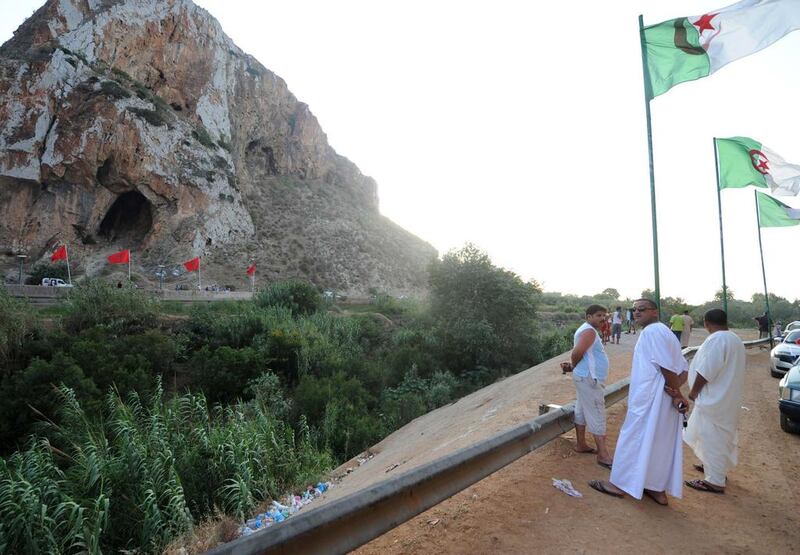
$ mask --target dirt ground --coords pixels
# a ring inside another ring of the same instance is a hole
[[[661,507],[650,500],[618,499],[600,494],[587,486],[588,479],[606,479],[609,472],[596,464],[593,456],[574,453],[574,430],[539,449],[357,550],[359,555],[435,553],[709,553],[796,553],[800,536],[800,437],[783,433],[778,426],[777,381],[769,376],[766,350],[748,349],[746,388],[741,416],[739,465],[730,474],[726,495],[714,495],[684,488],[683,499],[670,498],[670,507]],[[562,378],[555,358],[414,421],[374,447],[375,457],[362,465],[350,462],[351,471],[333,491],[335,498],[380,480],[395,463],[400,472],[537,415],[539,402],[563,404],[575,398],[570,379]],[[627,375],[636,336],[623,335],[622,345],[607,346],[612,365],[611,383]],[[613,447],[625,413],[625,401],[609,409],[609,439]],[[569,479],[584,497],[572,498],[551,486],[551,478]],[[690,467],[695,460],[690,449],[684,449],[684,478],[703,477]],[[694,333],[692,345],[702,342],[704,331]],[[754,336],[744,332],[745,340]]]

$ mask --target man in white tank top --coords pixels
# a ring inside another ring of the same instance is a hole
[[[598,331],[607,316],[607,309],[599,305],[590,305],[586,311],[586,322],[579,327],[574,336],[574,346],[570,354],[570,360],[561,363],[562,373],[572,372],[576,391],[576,400],[574,416],[577,443],[576,451],[580,453],[597,453],[597,464],[611,469],[612,459],[606,444],[606,418],[604,394],[605,383],[608,376],[609,362]],[[585,433],[587,429],[593,435],[597,449],[591,448],[586,441]]]

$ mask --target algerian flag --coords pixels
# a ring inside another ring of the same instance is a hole
[[[759,221],[760,227],[779,227],[800,225],[800,209],[792,208],[772,197],[757,191],[757,198]]]
[[[789,164],[776,153],[755,140],[745,137],[716,138],[719,166],[719,183],[720,189],[729,188],[740,188],[752,185],[758,187],[769,188],[774,195],[783,196],[794,196],[800,193],[800,165]]]
[[[679,18],[644,28],[647,70],[649,78],[648,100],[668,91],[674,85],[708,76],[727,64],[761,50],[800,27],[800,0],[743,0],[725,8],[708,12],[702,15]]]

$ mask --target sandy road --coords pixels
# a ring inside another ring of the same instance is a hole
[[[359,549],[358,554],[463,553],[784,553],[797,552],[800,534],[800,437],[783,433],[778,426],[777,381],[768,375],[766,351],[748,350],[746,388],[740,424],[740,464],[731,474],[726,495],[707,494],[685,488],[683,499],[670,499],[670,507],[660,507],[650,500],[616,499],[593,491],[585,484],[592,478],[607,478],[608,471],[595,464],[593,456],[573,453],[574,431],[523,458]],[[521,389],[523,381],[537,382],[536,389],[553,400],[570,392],[564,383],[552,379],[551,365],[547,362],[516,385]],[[623,345],[608,347],[614,371],[610,381],[617,380],[629,365],[634,336],[623,336]],[[623,401],[609,410],[609,439],[614,446],[626,407]],[[572,498],[551,487],[551,478],[568,478],[585,497]],[[402,436],[407,462],[426,457],[408,437],[409,425]],[[684,454],[684,478],[702,477],[690,467],[695,458],[687,447]],[[372,465],[372,474],[386,474],[372,460],[343,481]],[[380,444],[391,454],[394,450],[392,436]],[[484,390],[468,397],[470,407],[485,394]],[[520,414],[506,406],[504,421],[514,421],[508,414]],[[432,436],[434,421],[423,417]]]

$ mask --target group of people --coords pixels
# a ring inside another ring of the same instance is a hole
[[[703,324],[709,334],[689,365],[683,356],[678,333],[660,322],[657,305],[650,299],[639,299],[633,304],[632,315],[641,332],[633,354],[627,410],[613,456],[607,442],[604,391],[609,369],[609,363],[599,331],[607,316],[607,308],[593,304],[586,309],[586,322],[577,329],[569,360],[561,363],[563,374],[571,371],[577,394],[574,416],[576,432],[576,452],[597,454],[597,464],[611,470],[609,480],[593,480],[588,483],[594,490],[616,497],[632,496],[637,499],[647,496],[660,505],[668,505],[667,495],[681,498],[683,485],[703,492],[724,493],[727,473],[737,462],[737,430],[739,409],[743,392],[745,349],[741,339],[728,329],[726,313],[718,308],[706,311]],[[700,462],[693,467],[704,475],[703,479],[683,481],[683,442],[691,447]],[[587,429],[597,448],[592,448],[586,437]],[[685,396],[681,389],[688,381],[689,393]],[[686,417],[690,403],[695,403],[691,415]]]
[[[628,329],[625,333],[630,334],[632,328],[635,335],[635,326],[632,319],[632,313],[629,309],[626,314],[624,319],[621,306],[617,306],[614,312],[610,315],[606,314],[598,329],[602,344],[612,343],[619,344],[622,332],[623,323],[627,323]]]

